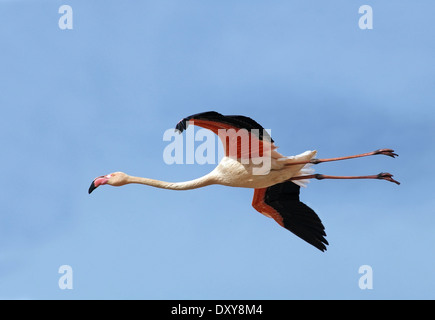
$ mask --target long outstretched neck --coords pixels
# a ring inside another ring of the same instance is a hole
[[[188,190],[195,189],[211,185],[216,183],[212,175],[208,174],[200,178],[188,181],[182,182],[168,182],[152,179],[147,178],[130,176],[129,179],[129,183],[141,184],[150,186],[158,188],[174,190]]]

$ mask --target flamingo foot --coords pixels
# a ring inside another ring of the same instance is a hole
[[[389,156],[393,158],[394,158],[399,155],[393,152],[395,151],[391,149],[379,149],[375,151],[374,150],[373,154],[381,154]]]
[[[396,185],[400,185],[400,182],[397,181],[392,178],[393,176],[392,174],[388,173],[380,173],[377,175],[377,179],[385,180],[398,184]]]

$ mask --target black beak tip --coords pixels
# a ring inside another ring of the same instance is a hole
[[[95,183],[94,185],[94,181],[93,181],[90,186],[88,192],[88,194],[91,194],[96,188]]]

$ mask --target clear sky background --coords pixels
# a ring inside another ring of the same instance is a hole
[[[431,1],[185,1],[1,1],[0,6],[0,141],[1,145],[0,240],[0,299],[435,299],[435,199],[434,195],[435,91],[435,3]],[[396,159],[382,156],[317,165],[318,173],[345,175],[374,174],[384,171],[393,173],[401,186],[382,181],[312,181],[300,198],[317,212],[325,225],[330,245],[324,254],[251,208],[253,190],[214,186],[186,192],[167,191],[134,184],[120,188],[102,187],[89,196],[86,192],[94,177],[116,171],[169,181],[191,180],[213,170],[214,164],[165,165],[163,133],[185,116],[208,110],[250,116],[271,131],[281,153],[291,155],[315,148],[320,158],[347,155],[389,147],[401,155]],[[366,3],[373,7],[373,30],[360,30],[358,8]],[[65,3],[73,8],[73,30],[60,30],[58,8]],[[73,270],[73,290],[61,290],[58,285],[60,265],[70,265]],[[373,290],[361,290],[358,285],[361,265],[371,265],[373,272]]]

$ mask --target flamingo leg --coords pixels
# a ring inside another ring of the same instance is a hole
[[[312,159],[308,161],[293,162],[286,165],[297,165],[310,163],[313,164],[317,164],[325,162],[329,162],[334,161],[343,160],[356,158],[370,156],[380,154],[389,156],[395,158],[393,157],[399,156],[391,149],[379,149],[372,152],[365,153],[356,155],[341,157],[322,159]]]
[[[308,175],[293,177],[289,180],[291,181],[294,180],[313,179],[321,180],[326,179],[377,179],[386,180],[397,184],[400,185],[400,182],[397,181],[393,179],[393,175],[389,173],[380,173],[376,175],[356,176],[335,176],[319,174]]]

